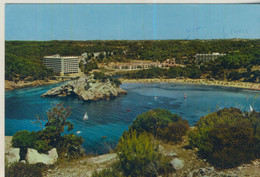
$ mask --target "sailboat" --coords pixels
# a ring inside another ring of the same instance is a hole
[[[249,108],[249,112],[252,112],[253,110],[252,106],[250,104]]]
[[[83,120],[88,120],[88,118],[87,111],[84,115]]]

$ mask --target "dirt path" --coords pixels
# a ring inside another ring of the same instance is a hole
[[[86,177],[91,176],[92,172],[101,170],[109,166],[115,162],[116,160],[116,156],[115,152],[110,154],[100,155],[101,156],[93,157],[85,157],[69,162],[58,162],[58,164],[52,169],[48,169],[44,174],[44,176],[49,177]]]

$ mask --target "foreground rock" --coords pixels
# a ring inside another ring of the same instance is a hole
[[[54,148],[49,151],[48,150],[48,154],[44,154],[38,153],[38,151],[34,149],[28,148],[27,152],[26,157],[25,156],[27,162],[30,164],[42,163],[47,164],[53,164],[58,161],[58,156],[56,148]]]
[[[6,136],[5,139],[5,159],[7,163],[19,162],[20,160],[20,149],[18,148],[13,148],[11,143],[12,137],[13,136]]]
[[[88,75],[90,76],[85,76],[80,78],[76,80],[71,81],[68,83],[52,89],[43,94],[42,97],[51,96],[70,96],[68,95],[76,96],[80,99],[81,99],[86,101],[108,99],[118,97],[119,95],[126,94],[127,92],[108,79],[104,81],[96,79],[94,79],[94,75]]]
[[[183,160],[181,160],[177,158],[176,158],[172,160],[171,163],[173,167],[175,170],[179,170],[183,168],[184,167]]]
[[[5,152],[5,156],[7,163],[19,162],[20,158],[20,154],[19,156],[20,152],[20,149],[18,148],[11,148],[9,151]]]

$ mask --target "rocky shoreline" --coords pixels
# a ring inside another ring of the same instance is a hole
[[[211,81],[206,79],[187,79],[189,78],[181,79],[162,79],[155,78],[151,79],[121,79],[119,80],[123,83],[180,83],[187,84],[185,83],[192,84],[204,85],[217,86],[228,87],[241,88],[253,90],[260,90],[260,83],[241,82],[232,82],[215,80]]]
[[[108,79],[103,80],[95,79],[93,74],[88,76],[80,77],[79,79],[70,81],[70,82],[54,88],[48,91],[41,96],[44,97],[55,97],[57,96],[62,97],[71,96],[75,96],[82,100],[87,101],[108,100],[117,97],[121,95],[127,94],[127,92],[114,83]]]
[[[44,81],[44,80],[28,81],[20,81],[16,83],[12,81],[5,80],[5,88],[6,92],[8,90],[12,90],[22,88],[29,87],[40,86],[45,85],[54,84],[62,82],[63,81],[54,80]]]

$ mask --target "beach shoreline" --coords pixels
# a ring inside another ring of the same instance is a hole
[[[234,82],[226,81],[215,80],[211,81],[206,79],[188,79],[190,78],[179,79],[173,78],[175,79],[163,79],[159,78],[145,79],[128,79],[120,78],[119,80],[123,83],[170,83],[191,84],[203,85],[214,86],[229,87],[247,89],[260,91],[260,83],[243,82],[233,81]],[[39,86],[53,84],[59,83],[64,81],[54,80],[45,81],[41,80],[38,80],[30,82],[19,81],[18,83],[15,83],[11,81],[5,80],[5,91],[17,89],[21,88]]]
[[[206,79],[191,79],[187,78],[183,79],[164,79],[154,78],[152,79],[121,79],[119,80],[123,83],[172,83],[191,84],[204,85],[215,86],[230,87],[247,89],[260,91],[260,83],[242,82],[232,82],[216,80],[211,81]]]
[[[51,80],[47,81],[41,80],[30,81],[28,82],[20,81],[16,83],[12,81],[5,80],[5,91],[17,89],[28,87],[32,87],[46,85],[60,83],[64,81],[55,80]]]

